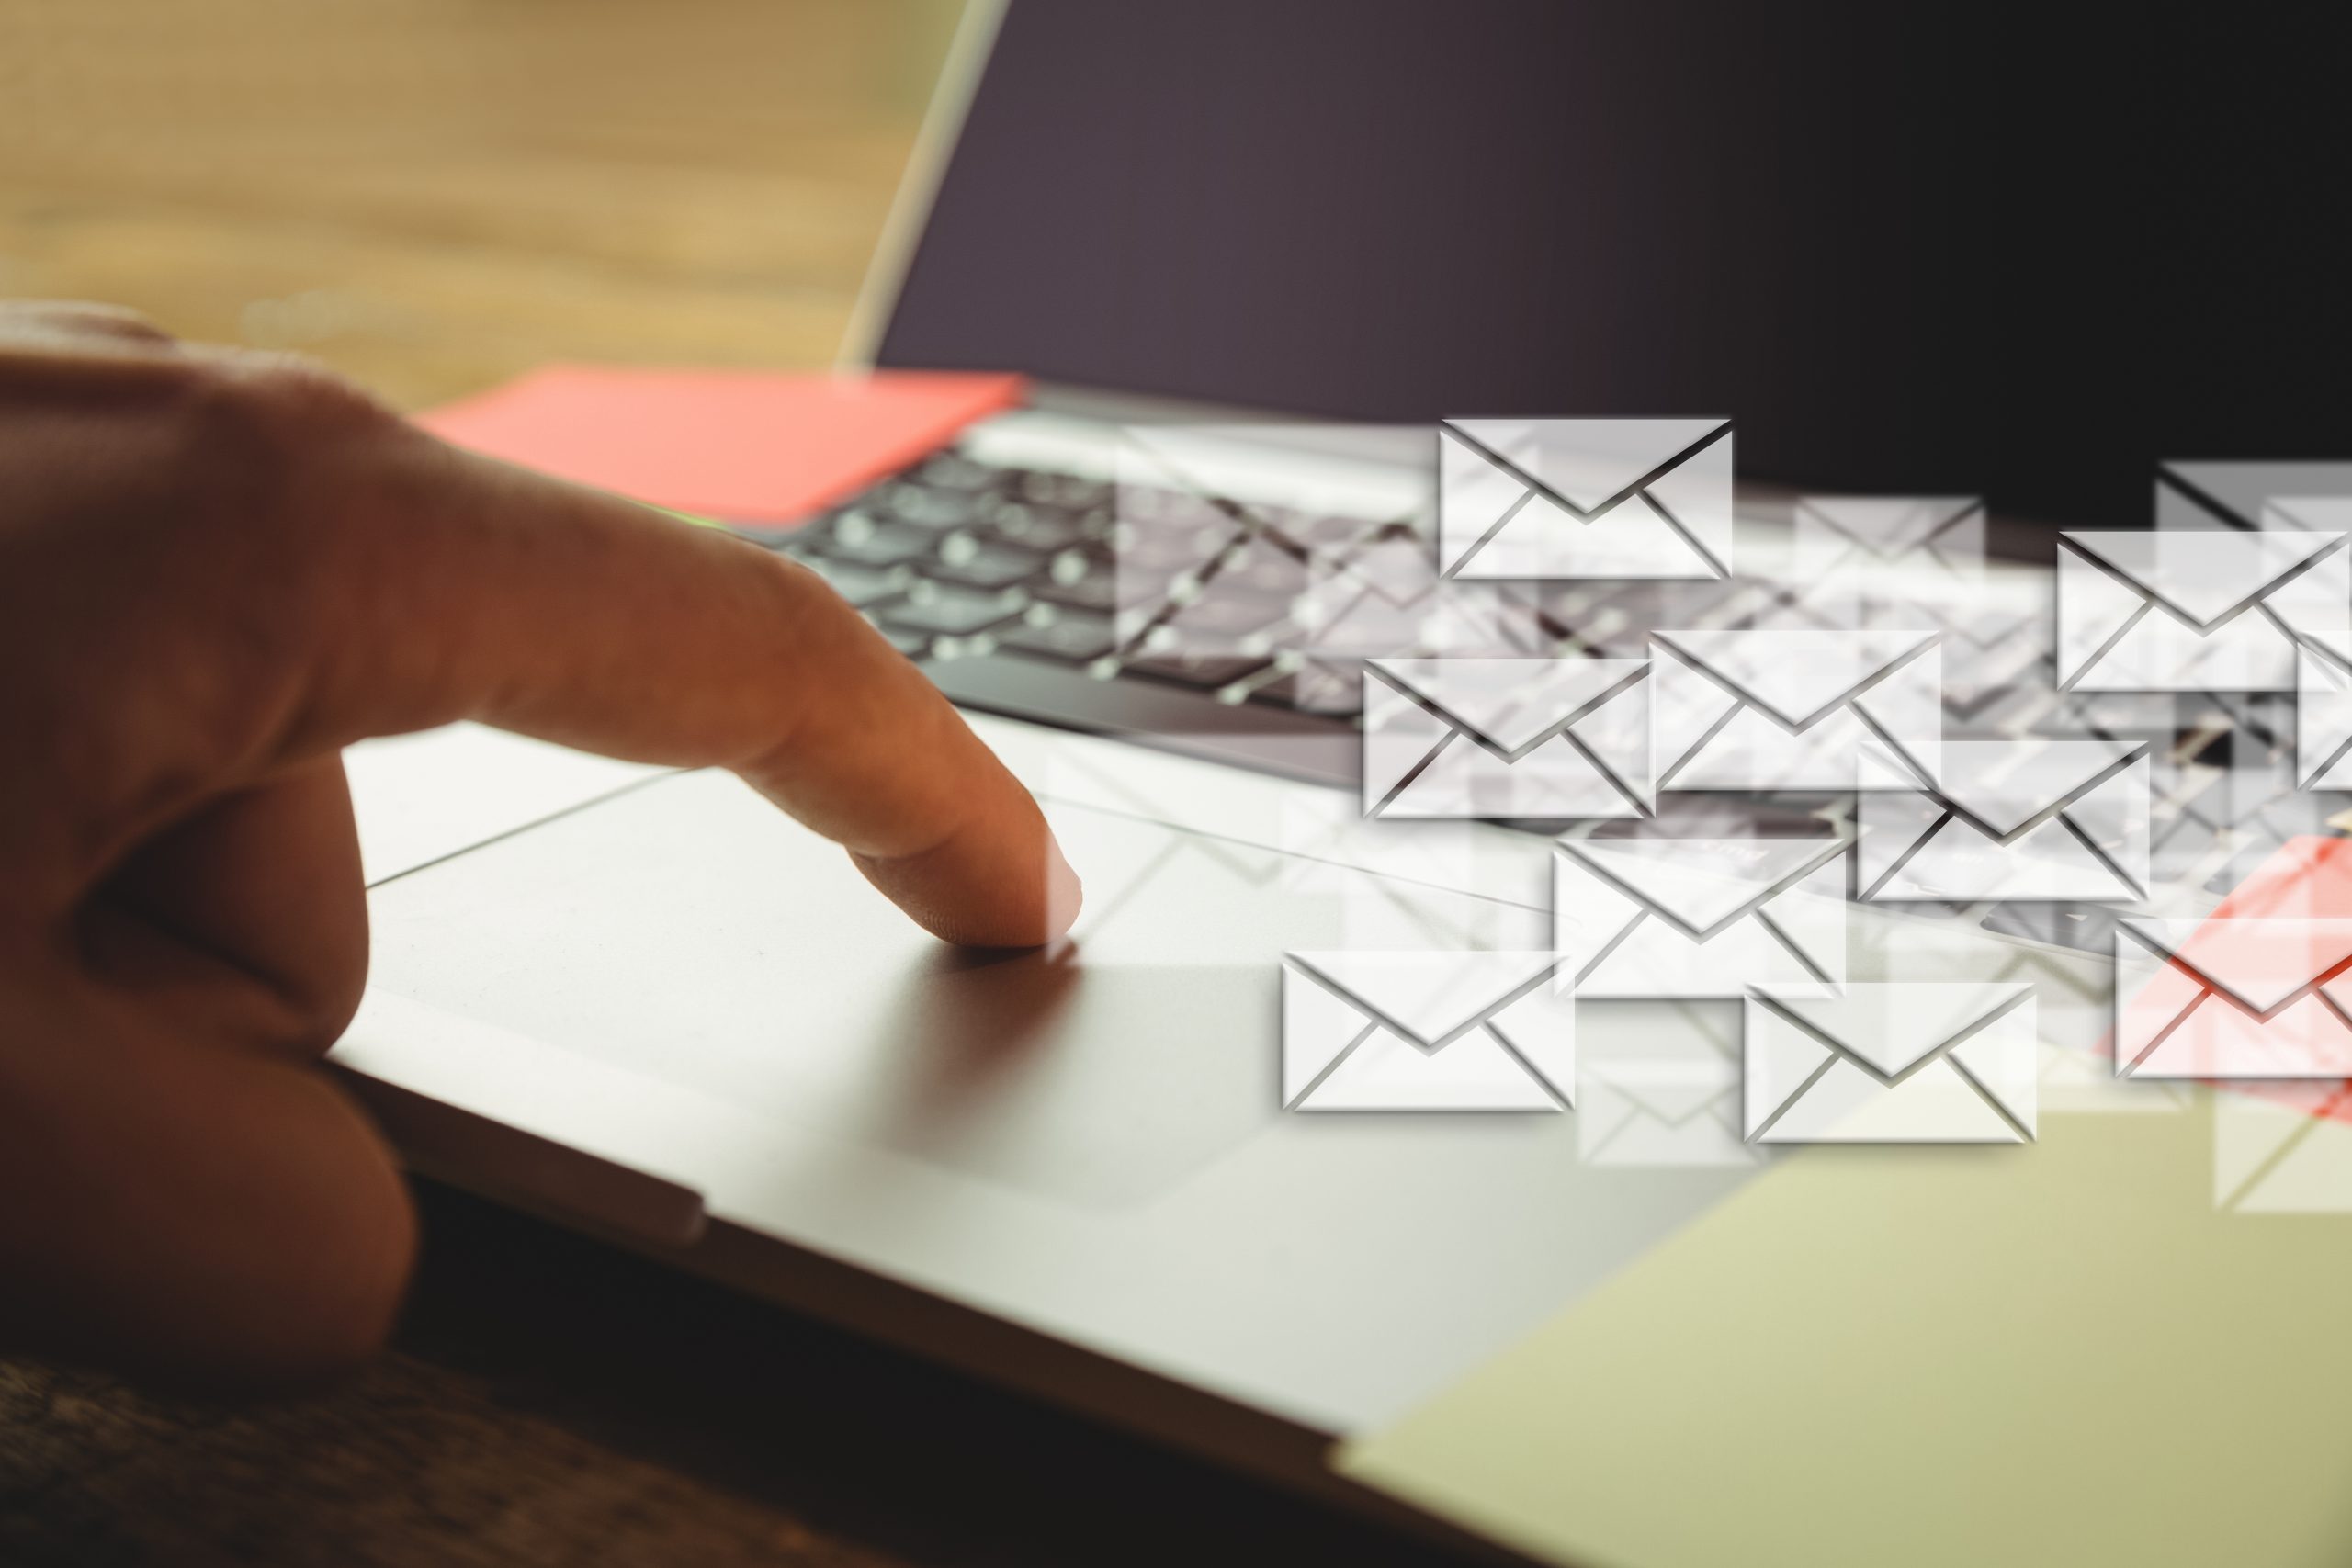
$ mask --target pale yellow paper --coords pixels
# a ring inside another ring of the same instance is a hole
[[[2175,1115],[2044,1117],[2041,1145],[1998,1149],[1817,1149],[1793,1157],[1450,1391],[1338,1456],[1343,1472],[1541,1558],[1605,1568],[2104,1566],[2352,1564],[2352,1217],[2217,1212],[2211,1100]],[[2352,1127],[2329,1122],[2312,1135],[2352,1143]]]

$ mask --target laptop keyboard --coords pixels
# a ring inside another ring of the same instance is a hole
[[[1315,653],[1295,623],[1308,565],[1300,539],[1374,536],[1395,520],[1286,516],[1273,531],[1236,525],[1275,512],[1189,493],[1124,491],[1099,479],[980,462],[952,450],[933,457],[786,535],[744,535],[817,570],[903,652],[925,663],[951,695],[985,705],[1009,684],[1095,728],[1148,738],[1166,728],[1216,728],[1236,761],[1282,768],[1281,714],[1313,726],[1324,759],[1309,774],[1328,774],[1362,704],[1357,659]],[[2327,832],[2324,820],[2352,799],[2302,795],[2294,812],[2233,798],[2224,761],[2274,743],[2258,714],[2199,713],[2193,756],[2164,764],[2157,824],[2179,886],[2224,892],[2292,832]],[[1651,625],[1739,625],[1779,602],[1785,591],[1753,579],[1708,582],[1560,582],[1532,591],[1521,653],[1637,653]],[[1949,724],[1972,735],[2131,734],[2164,747],[2179,742],[2127,702],[2120,719],[2020,679],[2016,638],[1949,626],[1945,680]],[[2112,940],[2114,910],[2089,905],[1997,905],[1972,912],[1987,929],[2061,946],[2104,953]],[[1164,585],[1167,607],[1118,620],[1123,585],[1130,604]],[[1796,823],[1836,803],[1787,800],[1773,811]],[[1229,716],[1210,728],[1193,718],[1205,700]],[[1176,692],[1192,694],[1192,708],[1171,713]],[[1950,606],[1920,606],[1939,625]],[[1117,513],[1148,518],[1140,533]]]
[[[1155,522],[1148,549],[1114,557],[1114,491],[1108,482],[1036,470],[991,467],[947,452],[786,536],[747,536],[816,570],[911,657],[944,660],[1004,651],[1080,668],[1096,680],[1138,677],[1216,695],[1223,701],[1345,713],[1355,705],[1337,681],[1302,678],[1302,661],[1280,655],[1291,595],[1227,584],[1190,628],[1227,643],[1263,642],[1261,654],[1155,651],[1147,637],[1120,637],[1114,623],[1121,571],[1134,583],[1158,570],[1170,580],[1216,569],[1234,530],[1222,513],[1205,510],[1189,541],[1180,517]]]

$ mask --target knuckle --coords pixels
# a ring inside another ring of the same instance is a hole
[[[217,352],[191,358],[207,434],[234,441],[245,449],[264,448],[288,466],[311,459],[341,440],[380,431],[397,423],[395,416],[359,388],[315,362],[293,355]]]
[[[345,522],[353,454],[406,426],[367,393],[324,367],[296,356],[210,352],[191,358],[175,469],[201,525],[202,548],[214,549],[226,541],[244,546],[221,558],[222,565],[260,569],[284,589],[276,602],[288,611],[302,607],[337,581],[337,524]]]
[[[785,625],[794,627],[803,638],[819,642],[845,640],[860,644],[881,642],[880,634],[826,578],[807,565],[780,555],[760,551],[773,571]]]

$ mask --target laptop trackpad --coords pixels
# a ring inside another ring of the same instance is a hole
[[[1544,947],[1549,937],[1540,912],[1098,810],[1048,805],[1063,847],[1087,884],[1087,908],[1066,952],[970,954],[933,942],[865,884],[844,857],[727,774],[678,775],[388,883],[370,895],[376,934],[371,985],[716,1098],[807,1138],[872,1142],[970,1175],[1094,1208],[1138,1203],[1181,1181],[1279,1115],[1279,955],[1292,948]]]

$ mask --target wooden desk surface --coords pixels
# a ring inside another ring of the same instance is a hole
[[[950,0],[0,0],[0,295],[92,298],[137,307],[182,335],[302,349],[413,409],[476,389],[550,358],[812,367],[830,360],[951,28]],[[699,1564],[1193,1563],[1247,1544],[1254,1561],[1432,1562],[1430,1552],[934,1369],[445,1191],[424,1193],[428,1251],[395,1352],[354,1382],[303,1399],[242,1407],[161,1400],[79,1371],[0,1359],[0,1562],[10,1564]]]
[[[811,367],[830,361],[956,17],[954,0],[0,0],[0,295],[94,297],[140,308],[182,335],[300,349],[333,364],[408,409],[444,400],[553,358]]]

